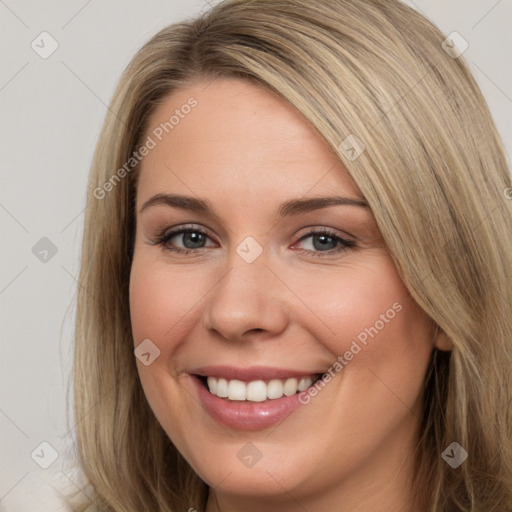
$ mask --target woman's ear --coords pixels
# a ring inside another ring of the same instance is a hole
[[[445,351],[451,351],[453,348],[453,342],[443,330],[438,326],[436,326],[434,337],[434,345],[438,350]]]

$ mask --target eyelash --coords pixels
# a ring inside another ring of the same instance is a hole
[[[341,237],[331,230],[324,227],[323,229],[312,231],[301,237],[298,241],[299,242],[314,235],[327,235],[335,241],[340,243],[341,247],[324,251],[313,251],[304,249],[300,249],[299,251],[314,257],[322,257],[325,255],[330,255],[340,253],[356,246],[355,242]],[[201,234],[208,237],[208,234],[202,230],[194,227],[183,227],[168,233],[163,232],[156,237],[152,244],[160,246],[165,250],[185,255],[205,249],[205,247],[194,249],[183,249],[167,245],[171,239],[178,235],[192,232]]]

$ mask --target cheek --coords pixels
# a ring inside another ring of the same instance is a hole
[[[190,286],[191,273],[186,270],[170,271],[169,267],[160,261],[155,261],[153,255],[145,253],[143,248],[135,253],[131,269],[129,293],[131,322],[134,346],[139,345],[143,340],[148,339],[155,343],[160,351],[160,355],[148,366],[137,363],[139,377],[150,407],[169,437],[181,447],[187,446],[180,422],[190,405],[186,399],[188,395],[184,394],[172,364],[174,356],[186,334],[197,320],[196,314],[198,302],[206,292],[196,286]]]
[[[208,283],[203,279],[198,279],[187,269],[181,269],[171,272],[165,263],[135,257],[132,266],[130,278],[130,312],[134,341],[136,345],[146,338],[159,341],[159,350],[166,351],[172,348],[172,340],[178,340],[185,327],[190,325],[190,321],[197,321],[196,316],[201,299],[208,293]]]
[[[433,347],[433,332],[430,320],[414,301],[399,276],[391,259],[386,255],[379,253],[362,263],[336,269],[326,269],[325,276],[318,272],[314,280],[304,281],[295,288],[297,295],[303,298],[314,314],[294,319],[313,334],[333,355],[331,372],[343,378],[332,381],[335,387],[340,386],[341,397],[357,396],[361,399],[362,409],[354,417],[365,418],[368,410],[380,411],[387,408],[385,417],[398,412],[390,404],[402,409],[404,401],[408,407],[414,407],[421,395],[425,374]],[[353,402],[343,407],[356,407]]]
[[[349,349],[353,340],[363,347],[369,345],[372,339],[387,337],[390,344],[400,344],[415,331],[417,337],[418,333],[426,324],[421,320],[424,316],[409,294],[388,255],[380,250],[366,255],[363,261],[347,260],[347,264],[337,267],[325,267],[313,272],[301,274],[299,278],[290,271],[285,280],[292,283],[294,293],[308,309],[300,307],[291,312],[296,314],[293,320],[315,334],[315,337],[328,347],[333,354],[340,354]]]

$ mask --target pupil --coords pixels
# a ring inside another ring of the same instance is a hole
[[[325,249],[325,242],[330,240],[335,243],[335,242],[331,236],[327,235],[319,235],[313,239],[315,240],[314,244],[315,249]],[[317,240],[321,240],[323,241],[319,244],[315,243],[316,241]]]
[[[184,241],[187,248],[196,248],[201,246],[201,242],[204,242],[202,233],[191,232],[193,233],[185,233],[184,237],[185,237]],[[187,239],[191,241],[192,247],[191,247],[185,242]]]

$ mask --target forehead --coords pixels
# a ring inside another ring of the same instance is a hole
[[[282,99],[263,87],[238,79],[221,79],[211,82],[200,82],[177,90],[165,98],[150,117],[144,140],[149,137],[156,143],[141,163],[141,173],[138,183],[137,200],[138,206],[153,194],[168,192],[193,194],[203,197],[211,197],[213,201],[243,207],[249,201],[258,201],[262,204],[299,196],[337,193],[354,197],[362,197],[357,187],[341,163],[323,140],[301,115]]]

